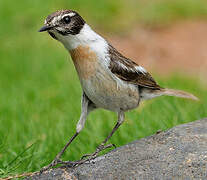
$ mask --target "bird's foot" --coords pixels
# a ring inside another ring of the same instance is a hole
[[[69,167],[73,167],[79,164],[79,161],[63,161],[58,158],[55,158],[50,164],[44,167],[40,170],[40,174],[41,173],[50,169],[56,166],[57,165],[67,165]]]
[[[94,153],[90,154],[86,154],[82,156],[81,160],[87,158],[86,160],[89,161],[96,158],[100,152],[104,150],[112,147],[116,148],[117,147],[113,144],[110,144],[106,145],[103,143],[99,145]]]
[[[109,148],[113,147],[117,148],[116,147],[114,144],[110,144],[106,145],[102,143],[102,144],[99,145],[94,153],[91,154],[87,154],[83,156],[82,157],[80,160],[76,161],[63,161],[58,158],[56,158],[48,165],[44,167],[40,170],[40,174],[41,173],[50,169],[58,165],[61,165],[69,167],[75,167],[79,165],[94,159],[97,157],[100,152],[104,150]]]

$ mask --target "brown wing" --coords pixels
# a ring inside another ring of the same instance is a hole
[[[159,89],[161,88],[155,81],[149,73],[145,71],[142,67],[137,64],[129,59],[125,57],[121,54],[114,48],[110,45],[109,46],[109,50],[110,60],[111,58],[109,69],[110,67],[111,72],[117,76],[119,78],[124,81],[126,81],[130,83],[138,85],[142,87],[146,87],[152,89]]]

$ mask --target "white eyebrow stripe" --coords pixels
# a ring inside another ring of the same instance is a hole
[[[69,16],[72,17],[76,15],[74,12],[70,12],[72,13],[65,14],[62,18],[67,17],[65,16]]]
[[[57,24],[55,23],[61,20],[61,19],[67,16],[68,16],[72,17],[76,15],[76,13],[72,12],[69,13],[62,16],[61,15],[54,17],[51,23],[54,25]]]

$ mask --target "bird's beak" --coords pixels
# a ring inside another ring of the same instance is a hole
[[[53,28],[54,27],[46,25],[42,27],[38,32],[42,32],[47,31]]]

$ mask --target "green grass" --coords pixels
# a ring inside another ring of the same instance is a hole
[[[134,14],[132,5],[133,1],[129,1],[127,5],[124,1],[113,1],[109,0],[99,1],[94,1],[72,0],[68,1],[64,0],[57,1],[51,0],[39,1],[23,0],[20,2],[15,2],[11,0],[0,1],[0,118],[0,178],[13,174],[38,170],[43,166],[50,162],[73,134],[80,114],[80,106],[81,88],[74,68],[68,54],[60,44],[53,40],[45,33],[37,33],[37,31],[42,25],[45,17],[54,10],[65,8],[72,8],[80,11],[90,24],[108,32],[115,29],[115,31],[127,29],[129,23],[136,21],[158,23],[158,20],[153,20],[153,17],[159,17],[165,19],[166,14],[156,10],[160,7],[165,8],[160,0],[158,4],[151,5],[147,4],[146,11],[141,11],[142,6],[135,3],[140,11],[138,19]],[[189,122],[207,116],[207,102],[206,88],[201,85],[197,79],[187,78],[180,78],[180,76],[174,76],[168,79],[158,79],[161,85],[169,87],[187,90],[194,93],[200,97],[201,102],[195,102],[169,97],[162,97],[155,100],[150,100],[143,104],[136,110],[127,113],[126,117],[126,121],[110,141],[118,146],[125,144],[132,141],[152,134],[160,129],[164,130],[179,124]],[[116,121],[116,114],[101,109],[91,113],[84,129],[74,142],[70,148],[64,155],[64,159],[74,160],[80,158],[83,154],[93,152],[96,147],[107,135],[111,130]],[[190,11],[188,17],[205,15],[204,1],[198,0],[196,3],[191,0],[190,3],[195,3],[190,9],[200,9]],[[172,13],[183,12],[185,8],[184,4],[180,10]],[[151,15],[147,13],[151,11]]]

